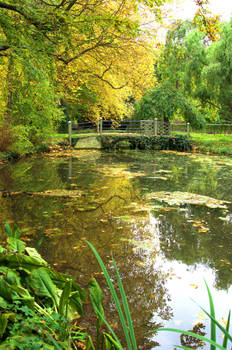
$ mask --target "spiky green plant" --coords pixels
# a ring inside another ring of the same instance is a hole
[[[215,316],[215,312],[213,300],[210,290],[205,280],[206,287],[207,289],[210,306],[210,313],[200,306],[200,307],[205,314],[210,318],[211,322],[211,331],[210,338],[205,337],[195,333],[178,329],[168,328],[163,328],[157,329],[152,332],[163,331],[169,331],[182,334],[193,337],[209,344],[210,344],[210,350],[214,350],[219,349],[224,350],[229,349],[229,342],[232,343],[232,335],[229,331],[230,325],[230,321],[231,311],[229,311],[228,315],[226,328],[221,325],[216,319]],[[221,330],[224,336],[222,345],[217,343],[216,336],[216,334],[217,328]],[[191,350],[190,348],[183,346],[177,346],[176,344],[176,348],[178,348],[187,350]]]
[[[113,264],[115,272],[117,277],[117,281],[119,288],[123,309],[122,308],[118,297],[115,289],[112,282],[109,274],[101,258],[96,250],[91,243],[87,242],[94,254],[103,272],[108,285],[116,307],[119,316],[123,331],[126,341],[128,350],[137,350],[137,346],[136,341],[133,325],[126,296],[122,282],[115,262],[113,259]],[[109,329],[117,343],[120,349],[122,350],[123,348],[120,342],[110,326],[105,319],[100,310],[97,312]]]

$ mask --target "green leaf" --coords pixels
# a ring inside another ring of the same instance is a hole
[[[105,333],[103,334],[105,342],[106,350],[121,350],[121,348],[119,344],[107,333]]]
[[[0,277],[0,296],[3,298],[7,301],[12,301],[14,296],[15,296],[16,293],[15,293],[11,287],[5,280],[1,275]]]
[[[152,332],[167,331],[168,331],[182,334],[190,336],[201,340],[205,342],[210,344],[211,345],[218,347],[218,349],[222,350],[226,350],[223,347],[212,340],[208,338],[197,334],[192,332],[180,330],[178,329],[167,328],[163,328],[161,329],[157,329]]]
[[[83,301],[87,301],[87,295],[83,288],[82,288],[75,282],[73,280],[72,276],[71,276],[67,274],[63,274],[52,269],[53,270],[49,270],[49,273],[52,280],[56,285],[58,287],[61,289],[63,289],[66,282],[68,278],[72,280],[72,292],[78,291],[79,292],[79,296]]]
[[[7,283],[9,283],[11,285],[21,285],[19,274],[14,270],[9,268],[6,266],[0,266],[0,273],[5,276],[4,277]]]
[[[90,294],[90,298],[95,312],[98,319],[98,329],[100,329],[103,321],[104,315],[104,310],[102,304],[102,291],[94,277],[90,281],[88,286]]]
[[[23,268],[30,271],[37,267],[49,266],[47,265],[49,264],[39,259],[22,254],[4,254],[0,253],[0,264],[5,265],[11,268],[17,268],[15,269]]]
[[[82,299],[80,295],[79,291],[75,291],[70,294],[70,304],[73,306],[80,316],[83,316],[84,312],[83,311]]]
[[[20,286],[14,286],[12,285],[11,287],[13,291],[15,291],[17,294],[12,298],[15,300],[20,300],[22,304],[26,305],[27,306],[31,309],[34,309],[34,298],[29,294],[28,290]]]
[[[13,237],[13,234],[10,227],[9,223],[5,222],[4,225],[4,230],[7,236],[9,237]]]
[[[91,243],[87,241],[88,246],[89,245],[97,259],[98,262],[103,272],[106,279],[108,285],[110,289],[111,294],[115,303],[117,311],[119,315],[120,320],[123,330],[126,339],[128,350],[132,350],[132,346],[127,327],[126,321],[124,316],[122,310],[117,294],[113,285],[111,279],[105,266],[101,258],[96,250],[92,245]],[[117,338],[115,338],[118,342],[120,345],[120,343]],[[107,324],[105,320],[103,321]],[[109,328],[111,332],[112,332],[110,328]],[[115,337],[114,334],[112,335]]]
[[[14,238],[19,239],[20,237],[20,231],[17,225],[15,224],[12,231],[13,235]]]
[[[200,305],[200,307],[204,312],[218,327],[228,338],[232,343],[232,335],[230,335],[228,331],[214,318],[203,308]]]
[[[210,305],[211,324],[211,340],[215,342],[216,340],[216,325],[214,321],[215,317],[215,312],[213,300],[210,290],[205,280],[205,284],[207,289]],[[212,350],[216,350],[215,346],[212,343],[210,349]]]
[[[4,298],[0,296],[0,305],[1,309],[8,310],[10,308],[11,304],[12,303],[7,302]]]
[[[41,262],[41,264],[48,265],[48,264],[41,256],[37,251],[35,248],[27,247],[26,246],[25,250],[28,255],[29,256],[35,259],[39,262]]]
[[[132,340],[133,348],[135,350],[137,349],[137,347],[135,335],[132,320],[126,296],[122,282],[115,262],[113,258],[113,263],[117,278],[118,286],[119,284],[120,293],[122,300],[125,313],[129,330],[131,339]]]
[[[18,239],[20,238],[20,232],[18,227],[16,226],[18,225],[14,225],[13,230],[11,230],[9,223],[5,222],[4,224],[4,228],[5,232],[8,237],[12,237]]]
[[[16,252],[21,253],[25,250],[26,244],[22,241],[14,237],[8,237],[8,246],[9,250],[14,251],[18,251]]]
[[[58,309],[59,313],[67,318],[67,315],[69,303],[70,293],[71,293],[72,281],[70,280],[68,280],[65,284],[60,298],[59,307]]]
[[[5,314],[1,313],[0,316],[0,337],[2,337],[5,332],[8,322],[8,320],[11,315],[9,314]]]
[[[50,277],[49,272],[44,268],[39,268],[33,270],[29,279],[27,280],[30,280],[30,286],[35,292],[37,296],[46,297],[50,298],[54,302],[54,306],[58,309],[58,303],[59,299],[57,294],[57,290],[55,285],[52,281]]]
[[[229,311],[227,322],[226,329],[227,334],[229,331],[230,325],[230,321],[231,311]],[[228,336],[225,334],[223,344],[223,346],[226,350],[228,341]]]

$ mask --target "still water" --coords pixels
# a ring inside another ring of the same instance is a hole
[[[223,322],[231,305],[232,279],[232,191],[232,159],[214,156],[166,152],[127,151],[120,153],[105,153],[98,151],[77,151],[69,156],[63,157],[54,154],[47,156],[26,159],[0,168],[0,189],[19,193],[0,199],[0,222],[16,223],[20,227],[23,239],[31,246],[35,246],[39,239],[43,236],[43,242],[39,249],[43,257],[58,270],[72,275],[81,286],[87,287],[89,279],[94,276],[104,290],[104,304],[108,312],[107,317],[115,331],[119,333],[119,326],[114,306],[110,300],[109,292],[95,258],[85,243],[86,239],[92,243],[100,254],[111,273],[112,269],[112,256],[115,258],[126,290],[134,323],[136,336],[140,349],[152,349],[169,350],[180,343],[179,336],[172,333],[148,334],[147,332],[160,326],[179,328],[189,330],[197,323],[202,322],[208,330],[208,323],[197,303],[209,310],[207,294],[204,282],[206,280],[212,292],[215,304],[217,318]],[[84,325],[90,329],[93,322],[90,305],[86,305],[88,317]]]

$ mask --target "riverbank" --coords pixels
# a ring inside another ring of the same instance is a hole
[[[193,152],[207,154],[211,154],[230,156],[232,155],[232,136],[228,134],[217,134],[195,133],[191,133],[190,138],[191,143],[192,141],[192,150],[189,152]],[[63,147],[68,146],[68,134],[55,134],[52,141],[51,146],[47,151],[54,148],[57,152],[57,145],[61,145]],[[16,155],[6,154],[0,151],[0,165],[5,164],[8,160],[17,159]],[[95,137],[100,135],[95,133],[88,134],[84,134],[77,134],[73,135],[74,138],[83,139],[87,137]],[[119,135],[116,134],[112,135],[113,134],[108,134],[109,137],[111,135],[115,137]],[[182,133],[178,133],[178,135],[185,135]],[[21,158],[20,155],[17,157]]]
[[[209,154],[211,153],[220,155],[231,156],[232,154],[232,136],[228,134],[217,134],[195,133],[191,133],[190,136],[190,141],[192,141],[193,148],[192,152],[202,153]],[[56,136],[56,140],[60,140],[67,139],[68,135],[66,134],[57,134]],[[97,134],[80,134],[74,135],[74,137],[83,138],[84,138],[88,135],[89,136],[97,136]],[[178,133],[178,135],[185,135],[182,133]]]
[[[225,135],[219,134],[211,134],[195,133],[191,133],[190,139],[192,140],[193,144],[193,150],[197,152],[204,153],[211,153],[221,155],[225,155],[229,156],[232,155],[232,135],[226,134]]]

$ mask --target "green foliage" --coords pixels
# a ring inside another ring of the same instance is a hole
[[[187,151],[191,150],[192,146],[190,140],[185,136],[180,135],[168,136],[131,136],[104,135],[100,136],[103,148],[108,150],[112,150],[116,148],[119,142],[126,141],[130,143],[131,149],[152,150],[168,150],[183,151]]]
[[[87,335],[81,335],[76,332],[69,320],[73,320],[83,314],[82,303],[87,297],[85,292],[74,282],[70,276],[59,273],[52,269],[34,248],[26,247],[24,242],[20,240],[20,233],[16,225],[12,230],[7,222],[4,225],[5,233],[8,235],[6,248],[1,247],[0,252],[0,298],[2,311],[0,321],[0,334],[2,341],[0,348],[5,348],[8,346],[13,349],[36,349],[34,347],[48,349],[67,349],[75,340],[85,338],[86,342],[90,341]]]
[[[198,128],[202,128],[207,120],[227,121],[231,121],[232,106],[230,97],[232,92],[231,75],[231,60],[230,60],[232,44],[232,21],[223,26],[221,36],[217,37],[217,41],[209,40],[207,32],[199,30],[193,22],[186,21],[184,22],[177,22],[172,29],[168,32],[166,42],[157,61],[155,68],[155,73],[158,81],[156,86],[151,89],[144,95],[142,99],[135,104],[134,118],[141,119],[159,118],[171,120],[177,117],[186,121],[190,122],[193,127]]]
[[[0,349],[26,349],[30,350],[39,349],[54,349],[58,350],[67,349],[82,349],[83,347],[87,350],[95,348],[92,338],[85,332],[81,331],[75,325],[78,318],[83,315],[83,309],[82,302],[87,300],[87,296],[84,290],[77,284],[73,280],[69,275],[60,273],[52,269],[49,265],[34,248],[26,247],[24,243],[20,239],[20,232],[16,225],[11,229],[8,223],[4,223],[4,230],[8,237],[6,249],[0,246],[0,301],[2,311],[0,315],[0,336],[1,342]],[[95,279],[92,279],[89,283],[90,298],[96,315],[98,320],[97,327],[96,348],[108,350],[122,350],[122,347],[112,329],[104,318],[104,310],[102,304],[102,291]],[[104,321],[111,331],[113,336],[101,330]]]

